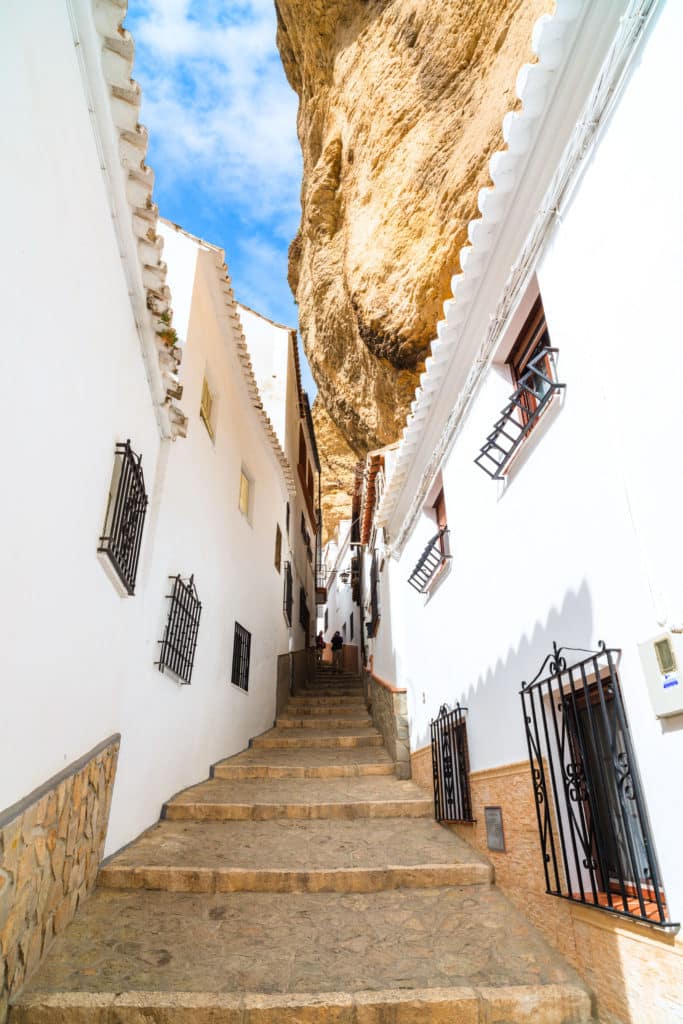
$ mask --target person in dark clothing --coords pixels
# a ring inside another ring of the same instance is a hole
[[[318,634],[316,638],[316,658],[318,663],[321,663],[323,660],[323,656],[326,645],[323,636],[323,631],[321,630]]]
[[[342,671],[343,661],[343,638],[338,629],[333,635],[331,643],[333,659],[333,667],[335,671],[340,672]]]

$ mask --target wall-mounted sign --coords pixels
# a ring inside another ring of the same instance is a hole
[[[505,846],[502,816],[502,808],[499,806],[490,806],[484,807],[487,837],[487,845],[489,850],[501,852],[505,852]]]

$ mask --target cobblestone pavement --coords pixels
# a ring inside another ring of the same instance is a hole
[[[251,749],[214,766],[214,777],[175,796],[166,806],[167,818],[148,831],[101,870],[99,890],[84,906],[13,1007],[11,1024],[347,1024],[590,1024],[591,998],[575,974],[495,888],[489,863],[450,831],[434,823],[432,803],[411,781],[399,781],[376,730],[314,722],[312,727],[275,729],[257,739]],[[340,678],[336,692],[329,672],[324,674],[326,698],[309,694],[292,702],[282,717],[322,716],[321,710],[339,705],[339,692],[354,692],[347,678]],[[351,717],[364,707],[358,687],[347,706]]]
[[[161,991],[298,993],[489,985],[532,985],[567,981],[574,976],[493,886],[470,886],[356,895],[277,895],[256,893],[208,896],[99,890],[85,906],[36,977],[29,991]]]

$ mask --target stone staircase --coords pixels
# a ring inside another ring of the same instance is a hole
[[[358,678],[320,668],[315,686],[294,696],[273,730],[255,739],[248,750],[216,765],[210,780],[186,790],[165,804],[162,820],[102,868],[97,889],[11,1008],[10,1024],[424,1024],[589,1024],[592,999],[581,981],[494,887],[490,865],[451,831],[434,823],[432,801],[412,782],[399,779],[366,710]]]

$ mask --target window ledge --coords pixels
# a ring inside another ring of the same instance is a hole
[[[452,556],[443,556],[441,565],[434,574],[424,592],[425,600],[425,604],[427,604],[448,576],[452,570]]]
[[[673,947],[683,958],[683,940],[680,936],[680,925],[671,925],[665,926],[657,922],[635,917],[626,917],[598,904],[570,902],[572,917],[584,924],[606,931],[627,934],[637,940],[646,941],[654,941]]]

